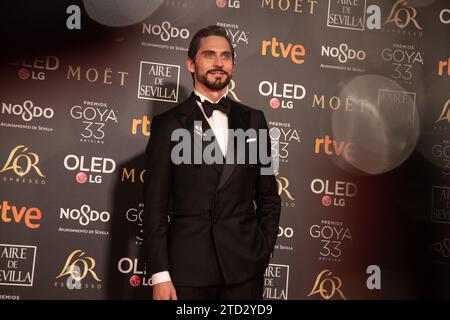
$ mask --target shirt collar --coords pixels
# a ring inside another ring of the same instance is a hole
[[[200,98],[201,102],[204,102],[206,100],[212,103],[217,103],[221,99],[226,96],[227,96],[228,92],[228,87],[226,91],[216,102],[214,102],[207,98],[207,97],[196,90],[194,88],[194,93]]]

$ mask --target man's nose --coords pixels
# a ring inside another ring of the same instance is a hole
[[[214,66],[221,67],[223,66],[223,62],[221,57],[220,56],[216,56],[214,60]]]

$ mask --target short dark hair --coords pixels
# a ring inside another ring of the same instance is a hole
[[[220,36],[225,38],[229,44],[231,51],[233,63],[234,63],[234,54],[235,56],[234,48],[232,44],[231,40],[227,34],[225,29],[219,26],[214,25],[210,25],[210,26],[203,28],[196,32],[191,41],[189,46],[188,53],[188,57],[194,61],[200,46],[201,39],[210,36]]]

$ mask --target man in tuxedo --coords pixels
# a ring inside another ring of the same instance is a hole
[[[194,90],[187,100],[152,119],[151,134],[146,152],[145,203],[143,222],[144,226],[144,247],[147,264],[147,273],[151,274],[154,300],[179,299],[263,299],[263,276],[272,254],[277,237],[281,206],[274,174],[268,128],[263,112],[246,106],[230,99],[228,95],[228,86],[234,70],[234,50],[224,29],[217,26],[210,26],[196,32],[190,44],[186,66],[193,78]],[[193,160],[191,151],[206,150],[208,145],[214,147],[214,162]],[[174,152],[180,142],[173,138],[173,132],[189,132],[188,146],[180,152]],[[231,134],[234,130],[263,133],[252,137]],[[257,161],[250,161],[256,150],[258,154]],[[185,159],[190,157],[190,161],[179,162],[177,155]]]

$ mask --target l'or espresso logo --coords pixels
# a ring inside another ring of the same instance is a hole
[[[75,289],[101,289],[102,285],[101,284],[102,280],[98,276],[95,270],[96,262],[92,257],[86,256],[84,251],[78,249],[69,254],[64,266],[56,278],[61,280],[66,279],[66,281],[58,282],[57,280],[54,284],[55,287],[65,287],[70,290]],[[93,282],[89,282],[90,279]]]
[[[11,61],[9,64],[12,66],[18,66],[17,76],[22,80],[26,80],[30,79],[35,80],[45,80],[48,75],[52,72],[58,70],[60,63],[59,58],[55,56],[45,56],[41,57],[35,57],[31,59],[19,60]]]
[[[35,263],[37,247],[35,246],[4,244],[0,244],[0,285],[15,286],[33,286]]]
[[[433,222],[446,223],[450,223],[450,187],[434,186],[432,188],[432,196],[431,217],[431,221]]]
[[[123,274],[130,275],[129,282],[130,286],[134,287],[143,286],[151,286],[151,276],[147,276],[145,265],[142,268],[140,262],[138,258],[133,259],[126,257],[119,259],[117,267],[119,272]]]
[[[366,58],[366,52],[361,49],[356,49],[350,48],[347,43],[342,43],[337,46],[322,45],[321,50],[321,56],[326,57],[334,63],[332,64],[320,64],[320,68],[327,69],[338,70],[356,72],[366,72],[366,70],[357,65],[356,66],[353,64],[364,61]],[[337,61],[340,64],[336,64]]]
[[[307,297],[318,295],[324,299],[329,300],[334,298],[338,299],[347,300],[343,292],[342,286],[343,284],[342,279],[334,275],[331,270],[325,269],[320,272],[317,276],[314,284],[312,289]]]
[[[132,119],[132,123],[131,134],[134,135],[138,135],[140,134],[146,137],[150,136],[151,121],[148,119],[147,115],[144,115],[141,119],[135,118],[137,119]]]
[[[42,119],[49,119],[53,118],[54,114],[54,110],[49,107],[41,107],[36,105],[30,100],[25,100],[22,104],[14,103],[8,103],[4,102],[2,103],[1,112],[2,115],[8,115],[13,116],[17,119],[23,120],[25,124],[18,126],[14,124],[1,122],[1,126],[22,128],[24,129],[40,131],[52,132],[53,128],[46,127],[35,124],[32,124],[36,121]]]
[[[301,141],[300,134],[301,136],[301,130],[291,128],[291,123],[285,122],[287,123],[273,121],[269,121],[269,134],[271,139],[272,149],[272,156],[279,159],[280,162],[288,162],[289,152],[288,148],[290,143],[300,143]]]
[[[388,32],[399,34],[401,29],[401,34],[406,35],[412,35],[422,37],[422,28],[417,19],[418,17],[418,12],[416,8],[408,4],[407,0],[398,0],[392,7],[386,20],[384,23],[383,31]],[[387,28],[391,26],[396,26],[396,28],[392,29]]]
[[[397,91],[385,89],[379,89],[378,102],[378,112],[379,116],[386,121],[389,120],[389,123],[392,128],[414,128],[415,124],[415,117],[416,94],[415,92]]]
[[[439,116],[435,122],[434,125],[434,130],[445,131],[449,129],[450,125],[450,99],[448,99],[443,105],[442,109]]]
[[[173,65],[151,62],[141,61],[140,68],[138,94],[138,98],[141,99],[153,100],[178,103],[180,67],[179,65]]]
[[[82,67],[69,65],[68,68],[66,78],[68,80],[73,80],[82,81],[90,83],[109,85],[121,86],[125,85],[127,80],[128,72],[122,71],[114,71],[110,68],[106,67],[103,69],[98,68],[94,68],[82,69]]]
[[[136,228],[135,235],[135,244],[137,245],[141,245],[143,241],[143,224],[142,215],[144,211],[144,204],[140,202],[137,208],[129,208],[126,212],[126,218],[128,222],[132,223],[135,227]]]
[[[288,298],[289,269],[289,265],[269,264],[265,271],[264,278],[264,285],[263,298],[267,300],[287,300]]]
[[[384,48],[381,52],[381,56],[384,61],[388,63],[392,67],[390,73],[390,77],[398,82],[402,82],[411,83],[417,70],[417,66],[424,65],[423,53],[415,49],[414,45],[410,45],[396,44],[394,43],[392,47]]]
[[[121,182],[138,183],[144,183],[144,178],[146,170],[133,168],[124,168],[126,167],[122,168]]]
[[[348,227],[344,226],[343,222],[338,221],[322,220],[320,224],[315,224],[310,227],[309,231],[311,238],[319,239],[321,243],[321,248],[319,254],[319,260],[324,261],[329,261],[340,262],[342,258],[343,252],[343,244],[349,240],[352,241],[352,236]]]
[[[343,207],[347,205],[346,201],[350,198],[354,198],[357,194],[358,190],[356,184],[351,182],[341,181],[322,180],[322,179],[317,178],[312,181],[310,187],[312,192],[322,196],[321,202],[323,206],[327,207],[332,206],[339,207]]]
[[[283,176],[280,176],[278,171],[276,174],[276,180],[278,189],[278,193],[281,197],[282,201],[281,205],[284,207],[295,207],[295,199],[292,195],[290,188],[290,183],[288,178]]]
[[[33,207],[28,208],[24,206],[19,207],[15,205],[10,205],[7,200],[3,200],[0,206],[0,210],[1,216],[0,222],[5,223],[14,223],[19,224],[23,223],[27,228],[32,229],[39,229],[42,217],[42,213],[39,208]]]
[[[450,176],[450,140],[446,139],[444,139],[440,141],[442,142],[436,143],[434,144],[431,149],[432,156],[436,159],[440,169],[441,170],[442,178],[445,179]]]
[[[110,174],[114,172],[116,167],[116,163],[113,159],[100,157],[93,157],[81,156],[70,154],[72,155],[67,155],[64,159],[64,166],[67,170],[74,171],[79,171],[76,175],[76,180],[79,184],[90,183],[94,183],[98,184],[102,183],[103,174]]]
[[[80,142],[103,144],[104,142],[105,133],[104,129],[109,123],[118,124],[117,115],[119,110],[108,107],[108,104],[103,102],[83,101],[82,106],[76,105],[72,106],[70,110],[70,115],[72,118],[81,122],[83,128],[81,134]]]
[[[275,10],[279,12],[293,12],[297,14],[303,13],[313,15],[315,7],[319,1],[317,0],[294,0],[290,1],[290,0],[285,1],[275,0],[261,0],[261,7],[266,9]]]
[[[312,105],[312,108],[317,109],[345,112],[373,112],[371,105],[367,100],[356,97],[351,95],[341,97],[339,96],[329,96],[314,94]]]
[[[259,85],[259,94],[266,97],[270,97],[269,106],[273,109],[281,109],[293,110],[294,106],[294,102],[301,100],[306,96],[306,90],[304,86],[296,84],[291,84],[287,83],[279,84],[278,82],[262,81]]]
[[[38,153],[30,152],[29,147],[22,145],[18,145],[11,150],[3,167],[0,166],[0,174],[2,174],[2,182],[11,182],[29,184],[39,184],[44,185],[47,181],[36,177],[46,178],[40,169],[39,164],[40,159]]]
[[[229,84],[228,87],[228,94],[230,94],[233,98],[235,100],[239,102],[241,102],[241,101],[238,96],[235,90],[237,86],[235,80],[231,79]]]
[[[275,58],[280,58],[287,59],[296,64],[303,64],[305,60],[304,58],[306,53],[305,47],[301,44],[297,44],[287,43],[280,41],[279,42],[275,36],[270,40],[263,40],[262,42],[261,55],[263,56],[270,55]]]
[[[344,141],[340,141],[331,139],[327,134],[324,138],[316,138],[315,143],[315,148],[314,150],[315,154],[319,154],[324,153],[329,156],[333,156],[338,157],[342,156],[346,159],[350,160],[354,158],[355,147],[352,142]]]

